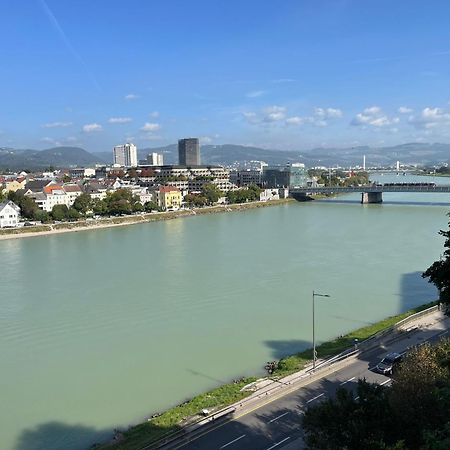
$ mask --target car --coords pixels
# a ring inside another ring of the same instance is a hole
[[[376,371],[384,375],[392,375],[395,370],[397,365],[402,361],[402,355],[398,353],[394,352],[388,354],[379,362],[375,368]]]

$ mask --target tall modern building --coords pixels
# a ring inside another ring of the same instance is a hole
[[[162,166],[163,164],[163,154],[155,153],[157,152],[153,152],[148,154],[147,159],[148,164],[152,166]]]
[[[134,144],[130,143],[126,143],[126,144],[115,146],[113,150],[113,162],[115,165],[119,165],[123,167],[135,167],[138,165],[137,152],[137,148]]]
[[[200,159],[200,147],[198,138],[188,138],[184,139],[180,139],[178,142],[179,165],[186,166],[197,166],[201,164]]]

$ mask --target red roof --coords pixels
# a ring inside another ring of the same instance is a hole
[[[172,186],[162,186],[159,188],[159,192],[164,193],[175,192],[179,192],[181,191],[177,188]]]
[[[48,185],[50,186],[45,186],[43,190],[44,193],[51,194],[53,190],[62,190],[62,187],[58,185]]]

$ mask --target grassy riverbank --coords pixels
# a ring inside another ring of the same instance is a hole
[[[202,409],[216,410],[232,404],[250,395],[252,392],[240,392],[244,386],[256,380],[256,377],[248,377],[235,382],[223,385],[209,392],[199,395],[188,401],[167,411],[155,418],[130,428],[119,435],[119,442],[103,444],[95,448],[102,449],[128,450],[139,449],[145,445],[160,439],[165,434],[177,431],[190,422],[200,418],[199,414]],[[417,307],[406,312],[390,317],[368,326],[356,330],[334,340],[325,342],[316,348],[319,358],[329,357],[338,354],[352,346],[356,337],[361,342],[377,333],[390,327],[401,320],[411,315],[424,310],[438,303],[432,302]],[[299,353],[281,359],[278,368],[274,374],[277,379],[303,369],[307,363],[311,362],[312,354],[312,349],[308,349]]]
[[[169,220],[189,216],[213,214],[237,211],[274,206],[295,201],[289,197],[288,199],[273,200],[265,202],[255,202],[208,207],[189,210],[185,210],[142,214],[119,217],[112,217],[95,220],[81,220],[73,222],[66,222],[54,224],[44,224],[37,226],[8,229],[0,229],[0,240],[62,233],[65,232],[90,230],[143,223],[165,220]]]

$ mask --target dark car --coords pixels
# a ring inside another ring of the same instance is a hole
[[[397,365],[402,361],[402,355],[398,353],[392,352],[394,353],[390,353],[384,357],[381,361],[375,368],[377,372],[386,375],[392,375],[395,370]]]

